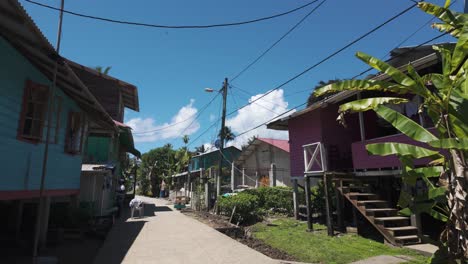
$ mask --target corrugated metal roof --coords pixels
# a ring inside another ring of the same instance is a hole
[[[289,153],[290,151],[289,141],[288,140],[284,140],[268,138],[256,138],[259,140],[266,143],[276,147],[285,151]]]

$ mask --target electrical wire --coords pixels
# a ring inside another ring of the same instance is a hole
[[[259,125],[248,130],[244,131],[237,135],[238,136],[244,135],[245,134],[262,126],[267,124],[292,111],[307,104],[307,102],[305,102],[294,107],[289,110],[286,111]],[[450,33],[446,32],[445,32],[418,45],[410,49],[409,50],[395,56],[396,57],[402,56],[409,53],[409,52],[413,51],[418,48],[441,37],[446,35]],[[358,74],[357,76],[353,78],[355,78],[359,76]],[[363,73],[359,74],[362,75]]]
[[[193,123],[202,113],[220,94],[221,93],[217,93],[205,106],[203,106],[197,114],[194,114],[183,120],[170,125],[166,126],[162,128],[151,130],[146,131],[132,132],[133,135],[152,133],[168,129],[173,127],[177,125],[185,122],[191,119],[195,116],[194,120],[186,127],[182,133],[186,131],[185,130],[193,124]]]
[[[112,23],[129,25],[155,28],[178,29],[198,29],[211,28],[222,27],[237,26],[259,22],[269,20],[287,15],[296,12],[309,6],[316,2],[317,0],[313,1],[288,11],[273,15],[254,19],[244,21],[236,22],[224,23],[205,25],[170,25],[154,24],[138,22],[120,20],[89,15],[76,12],[68,10],[63,10],[63,12],[71,15],[90,19],[108,22]],[[60,11],[60,9],[49,5],[30,0],[23,0],[29,3],[53,10]]]
[[[418,5],[415,3],[397,14],[388,19],[384,22],[347,44],[343,47],[329,55],[320,61],[309,67],[293,77],[271,90],[267,92],[261,96],[253,100],[239,108],[227,114],[227,116],[231,115],[240,110],[254,103],[267,95],[291,82],[313,69],[332,58],[361,40],[370,35],[392,21],[406,13]],[[299,107],[306,105],[306,102],[292,108],[273,118],[268,121],[261,124],[253,128],[243,132],[237,135],[238,136],[242,135],[260,127],[276,119],[281,116],[286,114],[294,110]],[[209,129],[215,125],[215,122],[211,125],[194,140],[196,140],[203,136]]]
[[[256,63],[263,57],[280,42],[293,31],[301,24],[312,14],[323,4],[328,0],[324,0],[321,2],[314,8],[308,13],[291,28],[284,34],[275,42],[261,54],[255,59],[250,63],[235,76],[230,80],[233,81],[239,77],[252,66]],[[316,0],[311,3],[319,2]]]
[[[278,115],[278,113],[277,113],[273,110],[263,105],[258,102],[255,102],[254,104],[272,113],[276,115]],[[234,96],[236,95],[231,91],[232,97],[235,98]],[[264,100],[267,102],[269,101]],[[277,105],[276,103],[275,105]]]
[[[279,85],[273,89],[268,91],[261,96],[239,108],[227,114],[227,116],[231,115],[266,96],[276,90],[288,84],[293,81],[315,68],[347,49],[366,37],[378,30],[399,17],[406,13],[418,5],[414,4],[403,10],[397,14],[386,20],[386,21],[375,27],[371,30],[360,36],[344,46],[313,65],[307,68],[298,74]]]

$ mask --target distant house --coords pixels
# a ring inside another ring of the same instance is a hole
[[[381,233],[384,239],[395,245],[400,245],[420,242],[421,234],[431,234],[435,239],[442,225],[427,215],[417,215],[412,217],[412,221],[407,217],[398,216],[397,203],[400,189],[403,188],[400,177],[401,173],[400,163],[396,156],[374,156],[367,154],[365,144],[380,142],[398,142],[421,145],[405,135],[399,133],[385,121],[381,119],[372,111],[356,114],[345,115],[346,127],[342,126],[336,121],[339,105],[356,99],[389,95],[372,92],[354,92],[346,91],[323,98],[316,98],[315,102],[307,108],[268,124],[269,129],[289,131],[290,154],[291,160],[291,175],[293,180],[302,179],[310,179],[314,182],[318,179],[323,179],[324,174],[351,179],[340,183],[344,185],[338,189],[342,195],[348,203],[338,202],[339,215],[350,215],[349,206],[353,207],[359,211],[365,219]],[[421,75],[430,72],[441,72],[441,59],[434,51],[431,46],[422,46],[415,48],[399,48],[392,51],[389,63],[395,67],[400,67],[401,71],[406,71],[406,66],[409,62]],[[418,107],[421,102],[420,96],[407,96],[410,102],[406,104],[390,106],[429,129],[433,126],[426,114],[418,112]],[[389,80],[388,76],[383,73],[369,77],[374,80]],[[418,160],[415,165],[425,164],[426,160]],[[356,217],[352,220],[356,225]],[[422,189],[417,191],[424,191],[424,183]],[[363,198],[370,200],[362,202]]]
[[[269,186],[292,186],[290,169],[289,145],[288,140],[283,140],[267,138],[257,138],[246,147],[245,147],[235,161],[235,166],[240,170],[236,172],[235,182],[235,186],[241,185],[254,187]]]
[[[187,185],[196,178],[200,178],[200,173],[206,172],[210,168],[218,167],[220,160],[220,154],[219,150],[213,150],[193,156],[190,160],[189,166],[187,171],[172,176],[175,181],[176,188],[180,188],[183,187],[187,190]],[[240,155],[241,151],[237,148],[233,146],[229,146],[224,148],[223,153],[224,157],[222,162],[222,166],[224,170],[230,171],[232,162]],[[213,172],[213,178],[215,173],[217,173],[217,169],[216,172]]]
[[[109,129],[104,126],[99,121],[89,123],[87,138],[84,148],[84,153],[81,177],[80,198],[80,202],[85,202],[92,207],[95,214],[100,215],[104,215],[108,213],[109,209],[113,208],[115,201],[115,191],[121,185],[122,173],[122,163],[127,158],[125,153],[130,153],[137,157],[141,156],[140,152],[135,149],[132,135],[131,128],[123,123],[125,110],[127,108],[135,111],[139,111],[139,104],[137,87],[115,78],[109,75],[102,74],[94,69],[84,66],[72,61],[68,61],[73,70],[84,84],[89,88],[91,92],[104,109],[112,118],[117,129]]]
[[[0,177],[0,209],[3,214],[15,218],[1,217],[0,222],[2,239],[11,235],[17,238],[23,232],[30,239],[31,230],[34,230],[41,185],[41,174],[45,171],[43,198],[45,202],[40,229],[41,241],[45,241],[51,205],[56,202],[75,201],[80,191],[80,179],[83,151],[90,122],[95,122],[107,130],[118,131],[113,120],[70,66],[55,50],[25,11],[17,1],[0,1],[0,14],[0,69],[0,121],[2,125],[0,129],[0,149],[2,165],[2,177]],[[47,126],[51,125],[47,160],[47,167],[43,169]],[[51,122],[47,124],[46,117],[49,101],[53,98]],[[57,87],[51,97],[50,93],[53,88],[54,70],[57,61]]]

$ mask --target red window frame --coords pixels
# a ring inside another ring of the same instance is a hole
[[[49,87],[29,80],[27,80],[25,84],[24,92],[17,133],[17,138],[20,140],[35,144],[39,143],[42,139],[46,116],[49,93]],[[29,132],[26,132],[27,126]]]

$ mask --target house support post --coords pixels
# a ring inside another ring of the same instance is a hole
[[[234,161],[231,165],[231,192],[233,193],[235,189],[235,166]]]
[[[311,198],[310,185],[310,178],[307,176],[305,176],[305,193],[306,199],[307,217],[307,230],[309,231],[313,231],[312,218]]]
[[[323,175],[324,190],[325,198],[326,211],[327,231],[329,236],[333,236],[334,234],[331,210],[332,212],[331,206],[331,202],[329,190],[330,184],[330,178],[334,175],[325,173]]]
[[[412,227],[413,226],[417,228],[418,229],[417,231],[419,236],[422,237],[422,235],[421,230],[422,232],[421,219],[420,214],[411,214],[410,219]]]
[[[270,172],[270,187],[276,187],[276,166],[273,162],[271,165]]]
[[[245,168],[243,168],[242,171],[242,185],[245,185]]]
[[[192,188],[191,180],[191,176],[190,172],[188,172],[187,177],[187,187],[188,195],[191,199],[191,190],[192,192],[191,186]]]
[[[205,179],[205,205],[207,212],[210,208],[210,194],[209,181],[211,178],[211,167],[208,172],[208,177],[209,178]]]
[[[219,172],[219,169],[216,173],[215,171],[216,185],[216,197],[220,196],[221,192],[221,176]]]
[[[359,112],[358,115],[360,131],[361,142],[365,141],[366,136],[365,133],[365,128],[364,121],[363,112]],[[358,93],[357,95],[357,99],[361,99],[361,93]]]
[[[15,221],[15,239],[17,242],[20,241],[21,228],[23,215],[24,201],[22,200],[18,200],[15,204],[16,208]]]
[[[255,173],[255,188],[258,188],[259,186],[259,175],[257,170]]]
[[[298,181],[299,180],[295,179],[291,182],[293,182],[293,197],[294,215],[296,220],[299,220],[299,209],[298,192]]]
[[[49,216],[50,212],[51,198],[50,196],[45,196],[47,197],[43,197],[43,201],[41,210],[42,214],[40,215],[39,230],[40,228],[39,243],[40,247],[44,247],[46,245],[48,228]]]
[[[339,183],[339,186],[335,186],[334,190],[336,199],[337,213],[338,227],[341,232],[345,231],[344,223],[344,219],[343,215],[344,211],[344,201],[343,197],[338,188],[342,188],[342,182],[340,179],[339,182],[336,182],[334,183],[337,184]]]

